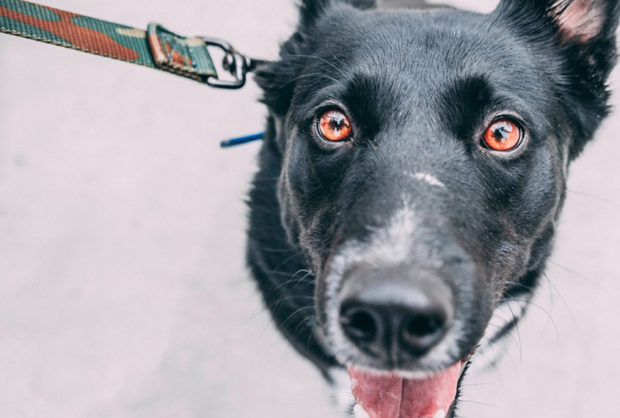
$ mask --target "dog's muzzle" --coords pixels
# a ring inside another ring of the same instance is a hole
[[[326,292],[326,330],[329,344],[340,362],[348,367],[358,415],[374,418],[445,418],[449,413],[456,397],[458,382],[470,351],[464,348],[464,323],[468,322],[464,315],[475,315],[471,301],[475,294],[477,272],[474,261],[453,243],[443,243],[442,252],[432,251],[419,240],[405,240],[408,250],[400,252],[391,247],[382,247],[395,251],[377,251],[377,246],[347,245],[331,260],[330,269],[324,280]]]

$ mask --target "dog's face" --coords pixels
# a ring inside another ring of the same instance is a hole
[[[281,60],[263,68],[257,75],[271,113],[270,145],[277,156],[277,196],[281,220],[290,246],[302,254],[313,278],[313,300],[304,314],[312,322],[312,338],[352,374],[357,401],[372,417],[392,417],[394,402],[376,398],[377,391],[390,392],[399,405],[395,416],[419,417],[444,416],[452,406],[463,366],[479,344],[495,311],[510,300],[527,301],[543,269],[563,201],[568,163],[578,155],[607,112],[606,79],[615,61],[615,29],[618,12],[617,2],[600,0],[552,1],[504,0],[492,14],[484,15],[449,9],[422,11],[376,11],[368,1],[303,1],[300,30],[282,47]],[[510,323],[486,338],[497,339],[514,324]]]

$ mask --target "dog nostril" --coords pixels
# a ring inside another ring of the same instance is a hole
[[[374,341],[379,333],[377,320],[371,312],[362,308],[350,308],[343,311],[340,317],[340,321],[347,336],[354,341],[364,343],[369,343]]]
[[[445,317],[439,313],[427,313],[425,314],[415,314],[409,315],[404,322],[401,332],[401,336],[407,346],[420,354],[431,348],[443,335],[445,331]]]
[[[443,318],[438,315],[411,315],[406,322],[404,331],[406,335],[409,335],[415,337],[424,337],[435,333],[437,330],[442,328],[443,324]]]

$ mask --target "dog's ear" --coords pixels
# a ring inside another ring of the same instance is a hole
[[[519,28],[527,31],[532,36],[536,37],[544,32],[543,28],[536,30],[536,26],[543,24],[547,25],[546,29],[552,30],[557,43],[562,46],[567,45],[579,45],[583,47],[602,47],[598,41],[605,40],[615,42],[615,32],[618,25],[618,19],[620,12],[620,5],[618,0],[501,0],[497,10],[500,16]]]
[[[563,68],[563,88],[562,97],[577,134],[570,148],[570,157],[575,159],[609,111],[608,100],[607,79],[616,62],[616,33],[620,12],[619,0],[502,0],[498,8],[500,16],[503,20],[514,24],[523,36],[533,42],[551,43],[560,55]]]
[[[313,24],[321,15],[323,15],[332,2],[331,0],[302,0],[299,6],[300,14],[300,26],[309,26]]]
[[[308,26],[312,24],[331,6],[338,3],[346,3],[360,9],[366,9],[377,8],[376,0],[302,0],[300,5],[301,25],[304,26]]]
[[[295,86],[295,82],[298,78],[308,59],[317,58],[311,57],[313,53],[311,43],[313,26],[332,8],[340,6],[351,7],[362,10],[376,8],[376,0],[300,0],[300,21],[296,32],[281,46],[279,60],[262,65],[256,70],[255,79],[264,92],[262,100],[276,115],[283,116],[289,107]]]

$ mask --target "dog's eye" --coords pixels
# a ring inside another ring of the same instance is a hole
[[[318,120],[318,130],[321,136],[326,140],[332,142],[339,142],[347,140],[351,137],[353,132],[351,123],[347,116],[342,112],[338,110],[330,110],[323,113]]]
[[[514,149],[520,145],[523,137],[523,130],[518,124],[510,119],[503,118],[493,121],[487,128],[482,137],[483,145],[488,148],[497,151],[509,151]]]

